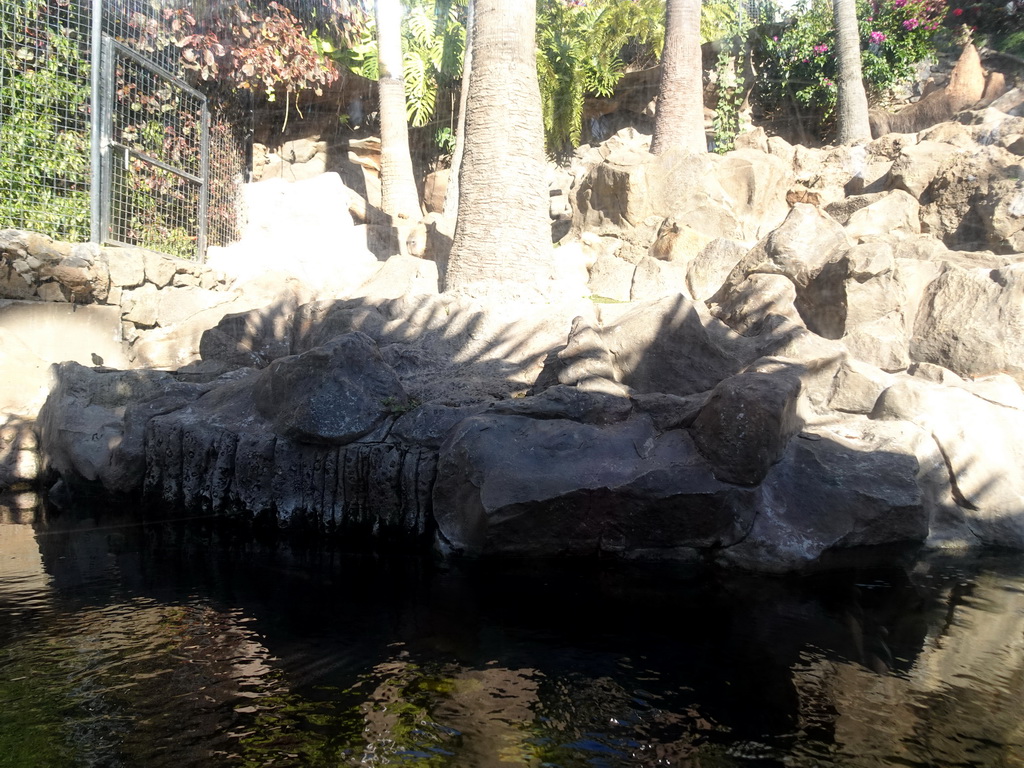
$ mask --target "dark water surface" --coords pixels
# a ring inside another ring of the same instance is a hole
[[[7,508],[0,520],[0,765],[9,766],[725,766],[1024,766],[1024,566],[1021,556],[903,558],[890,567],[852,566],[804,577],[729,576],[675,567],[639,567],[612,563],[439,567],[427,558],[355,556],[191,528],[134,524],[107,517],[43,521],[36,511]]]

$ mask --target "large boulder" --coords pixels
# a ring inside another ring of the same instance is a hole
[[[598,327],[586,322],[575,323],[565,349],[560,355],[561,372],[557,380],[564,384],[575,384],[584,379],[600,378],[638,393],[658,392],[684,396],[709,390],[724,379],[736,373],[761,355],[759,341],[742,336],[711,316],[704,304],[692,302],[680,294],[655,301],[638,303],[612,322]]]
[[[781,461],[774,465],[758,489],[756,518],[747,537],[735,547],[723,549],[717,554],[721,562],[764,570],[793,570],[818,560],[826,551],[867,545],[925,541],[929,528],[928,514],[917,481],[919,462],[898,431],[884,430],[854,424],[845,429],[808,433],[790,442]]]
[[[963,376],[977,377],[1006,372],[1024,384],[1024,264],[1016,264],[996,269],[964,268],[946,263],[944,270],[928,285],[916,319],[909,351],[913,360],[941,365]]]
[[[358,539],[360,543],[371,538],[422,542],[429,525],[430,489],[436,465],[436,450],[385,440],[386,425],[367,436],[364,441],[340,445],[300,442],[276,435],[258,412],[253,398],[253,382],[262,375],[250,372],[244,378],[224,384],[190,405],[150,419],[146,428],[144,495],[148,509],[162,509],[174,514],[243,514],[277,526]]]
[[[998,252],[1021,252],[1024,248],[1024,192],[1021,180],[1024,176],[1024,165],[1021,158],[998,146],[981,146],[975,152],[952,154],[944,160],[922,197],[923,206],[921,211],[922,231],[933,234],[944,241],[950,248],[992,249]]]
[[[364,334],[358,332],[343,336],[305,353],[276,360],[263,372],[253,391],[257,411],[272,423],[275,434],[302,442],[323,443],[343,445],[372,432],[392,411],[408,405],[409,399],[393,369],[385,363],[375,343]]]
[[[1004,376],[988,386],[969,383],[952,376],[945,377],[946,385],[918,376],[903,376],[883,391],[871,414],[876,419],[909,421],[930,434],[941,454],[947,475],[945,481],[968,530],[968,537],[999,546],[1024,547],[1024,480],[1019,469],[1024,459],[1024,445],[1020,438],[1024,431],[1024,397],[1013,383],[1007,391]]]
[[[750,244],[725,238],[716,238],[703,248],[688,266],[686,282],[690,296],[697,301],[705,301],[713,296],[721,287],[735,266],[750,251]]]
[[[566,418],[534,418],[524,415],[481,415],[462,421],[442,444],[432,502],[440,541],[446,549],[473,555],[537,555],[619,553],[634,556],[692,556],[700,549],[732,545],[743,538],[753,514],[750,499],[754,492],[718,481],[686,432],[678,429],[659,434],[644,414],[606,425],[584,423]]]
[[[890,234],[916,234],[921,231],[920,214],[920,206],[916,199],[906,191],[898,189],[885,194],[878,200],[853,213],[845,225],[848,236],[857,241],[862,241],[871,236]]]
[[[715,302],[753,272],[782,275],[790,279],[799,290],[805,288],[839,252],[845,251],[850,246],[850,240],[840,224],[816,207],[805,204],[796,204],[782,224],[763,239],[736,264],[719,292],[711,301]]]
[[[95,485],[115,494],[130,494],[141,489],[143,470],[143,436],[148,419],[155,415],[179,408],[197,398],[212,386],[180,382],[171,373],[154,371],[124,371],[88,368],[72,361],[53,366],[54,385],[38,416],[39,442],[45,468],[57,474],[69,485]]]
[[[574,222],[575,230],[620,237],[626,242],[619,255],[631,261],[638,261],[657,240],[659,231],[667,217],[671,217],[694,238],[730,237],[742,240],[761,238],[781,222],[788,209],[784,196],[793,179],[791,168],[775,156],[754,150],[741,150],[722,157],[673,151],[654,156],[645,149],[630,146],[614,152],[589,172],[577,189]]]
[[[725,482],[753,487],[762,481],[772,465],[778,461],[790,439],[800,431],[802,425],[797,416],[797,404],[801,390],[799,372],[783,369],[769,373],[756,371],[747,372],[728,378],[717,385],[692,425],[692,434],[697,448],[710,463],[716,478]]]
[[[887,183],[890,188],[904,190],[919,201],[945,161],[949,156],[962,151],[948,143],[936,141],[922,141],[916,144],[904,146],[890,168]]]

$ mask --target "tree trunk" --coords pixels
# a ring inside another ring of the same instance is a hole
[[[474,19],[474,0],[468,0],[467,5],[466,39],[462,75],[455,142],[447,189],[443,206],[443,216],[447,218],[454,218],[457,214],[459,199],[459,178],[465,147],[465,134],[466,112],[468,100],[470,73],[472,69],[472,31]]]
[[[703,73],[700,40],[700,0],[667,0],[665,42],[661,64],[661,75],[651,152],[659,154],[673,147],[694,152],[707,152],[707,141],[704,128]]]
[[[379,70],[379,106],[381,129],[381,209],[394,219],[417,220],[420,215],[420,206],[409,146],[401,42],[401,0],[376,0],[376,15]]]
[[[871,134],[868,113],[868,104],[862,76],[860,43],[855,0],[833,0],[833,12],[836,31],[837,79],[838,92],[837,107],[837,144],[850,144],[859,140],[870,140]]]
[[[472,34],[472,61],[466,117],[465,149],[459,180],[458,220],[444,285],[447,291],[475,295],[495,293],[529,295],[546,292],[551,270],[551,232],[544,157],[543,121],[535,55],[535,4],[530,0],[476,0]]]

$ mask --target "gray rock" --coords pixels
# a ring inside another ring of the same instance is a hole
[[[952,154],[943,163],[924,195],[928,201],[921,210],[922,231],[937,236],[952,248],[962,247],[970,249],[989,248],[1002,251],[1019,251],[1022,244],[1015,238],[1024,227],[1024,216],[1003,215],[1020,208],[1019,197],[1022,193],[1019,180],[1024,174],[1021,159],[1001,147],[991,145],[979,147],[976,152]]]
[[[204,386],[178,383],[170,373],[151,371],[122,371],[88,368],[72,361],[54,366],[54,385],[39,414],[40,447],[46,467],[60,475],[68,483],[97,483],[112,493],[132,493],[141,487],[141,436],[148,418],[193,400],[206,390]]]
[[[662,393],[641,393],[631,396],[636,410],[646,414],[652,419],[655,429],[662,432],[674,429],[685,429],[690,427],[706,403],[710,393],[700,393],[683,397]]]
[[[948,265],[928,287],[918,312],[910,345],[910,356],[915,361],[935,363],[964,376],[975,377],[1004,372],[1024,383],[1024,263],[997,269],[964,269]]]
[[[593,265],[589,271],[588,289],[592,295],[620,301],[629,301],[631,288],[634,277],[635,265],[610,253],[599,253]]]
[[[689,265],[687,272],[687,285],[690,295],[694,300],[701,301],[709,299],[719,290],[733,269],[750,249],[748,244],[738,241],[725,238],[715,238],[694,259]]]
[[[356,443],[345,446],[303,444],[273,435],[261,420],[239,421],[239,414],[252,410],[251,398],[245,404],[245,385],[228,397],[208,400],[150,420],[146,435],[146,470],[144,495],[150,506],[178,513],[207,514],[243,513],[267,520],[285,528],[301,529],[361,541],[374,538],[421,543],[429,527],[430,490],[436,467],[436,451],[390,443]]]
[[[721,550],[718,558],[725,563],[761,570],[792,571],[816,560],[827,550],[877,544],[924,541],[928,534],[928,516],[916,478],[919,466],[915,454],[898,446],[881,446],[862,440],[852,441],[825,434],[791,440],[782,460],[775,464],[758,490],[757,513],[748,536],[737,546]]]
[[[922,141],[914,145],[904,146],[892,165],[888,175],[887,183],[891,188],[904,190],[919,201],[934,178],[942,164],[948,156],[959,151],[957,148],[947,143],[936,141]]]
[[[697,449],[708,459],[717,480],[752,487],[761,482],[770,468],[781,456],[790,438],[800,431],[802,424],[797,415],[797,402],[801,391],[800,370],[795,365],[793,370],[782,370],[771,373],[749,372],[728,378],[717,385],[692,425],[692,433]]]
[[[800,289],[805,288],[837,254],[846,251],[850,243],[843,228],[826,214],[813,206],[802,204],[796,204],[783,224],[766,237],[736,264],[722,288],[711,301],[718,301],[720,296],[726,294],[753,272],[785,275]]]
[[[613,380],[629,387],[635,393],[658,392],[685,396],[710,390],[719,382],[736,373],[761,355],[758,340],[745,338],[711,316],[703,304],[691,302],[681,295],[638,304],[616,321],[600,331],[597,346],[606,350],[614,373]]]
[[[834,378],[834,387],[829,402],[830,407],[839,411],[862,414],[871,413],[880,394],[892,383],[893,377],[877,367],[855,359],[851,359],[843,362]]]
[[[145,263],[141,253],[133,249],[113,248],[105,248],[101,254],[106,260],[112,286],[123,288],[133,288],[142,284],[145,280]]]
[[[537,419],[565,419],[588,424],[605,425],[623,421],[631,415],[632,411],[631,399],[601,392],[589,392],[575,387],[555,386],[545,390],[536,396],[497,402],[489,405],[488,414],[528,416]]]
[[[715,307],[714,312],[716,317],[738,333],[749,337],[773,330],[786,320],[797,323],[803,322],[795,306],[796,290],[791,280],[783,275],[752,273],[725,296],[722,302]]]
[[[0,491],[7,491],[13,488],[24,488],[35,484],[40,478],[40,459],[34,426],[30,420],[4,412],[0,417]]]
[[[671,556],[701,548],[732,544],[742,538],[752,513],[749,500],[754,492],[717,482],[685,431],[674,430],[659,436],[646,416],[601,427],[562,419],[543,419],[487,414],[463,420],[442,446],[433,497],[434,513],[443,547],[474,555],[508,554],[533,555],[658,552]]]
[[[124,319],[138,326],[146,328],[156,326],[157,322],[159,309],[157,287],[148,284],[136,289],[123,292],[121,306]]]
[[[426,403],[398,416],[389,435],[399,441],[436,449],[439,448],[453,428],[463,420],[484,411],[488,407],[484,404],[469,406],[450,406],[439,403]]]
[[[127,249],[132,253],[134,258],[142,257],[144,265],[146,281],[160,289],[171,284],[178,269],[178,264],[173,258],[150,251],[141,251],[133,249]]]
[[[636,266],[632,276],[631,286],[628,293],[628,298],[633,301],[649,301],[679,294],[687,294],[687,266],[685,262],[669,262],[646,256]]]
[[[393,255],[379,269],[353,292],[354,295],[383,299],[392,299],[410,295],[438,293],[438,266],[432,261],[405,255]]]
[[[225,315],[216,326],[202,333],[199,348],[200,355],[204,361],[219,361],[236,366],[264,367],[276,359],[293,353],[293,329],[297,307],[297,297],[284,297],[275,303],[259,309]]]
[[[276,434],[298,441],[344,445],[371,432],[396,408],[407,404],[408,397],[396,374],[383,360],[375,343],[363,333],[351,333],[302,354],[275,360],[263,373],[252,391],[257,411],[271,422]]]
[[[853,213],[846,224],[846,232],[852,239],[860,241],[870,236],[888,234],[917,234],[921,232],[920,213],[920,206],[916,199],[906,191],[897,189],[883,195],[880,199]]]
[[[1018,548],[1024,546],[1024,518],[1021,514],[1024,483],[1019,468],[1024,460],[1024,450],[1019,437],[1024,432],[1024,411],[979,397],[960,387],[944,387],[915,376],[901,378],[883,392],[872,413],[873,418],[909,421],[931,434],[941,453],[948,474],[946,481],[971,533],[979,540],[987,543]]]
[[[908,350],[908,334],[903,316],[898,312],[893,312],[875,320],[861,323],[845,335],[842,340],[849,352],[854,358],[876,366],[887,372],[894,372],[907,369],[911,362]]]

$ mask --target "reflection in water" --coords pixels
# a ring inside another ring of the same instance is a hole
[[[729,766],[1024,765],[1024,567],[1010,559],[970,563],[932,558],[881,568],[864,566],[786,579],[595,563],[527,564],[442,568],[410,558],[376,558],[254,542],[250,537],[194,528],[60,519],[50,524],[0,502],[0,765],[25,766]]]

